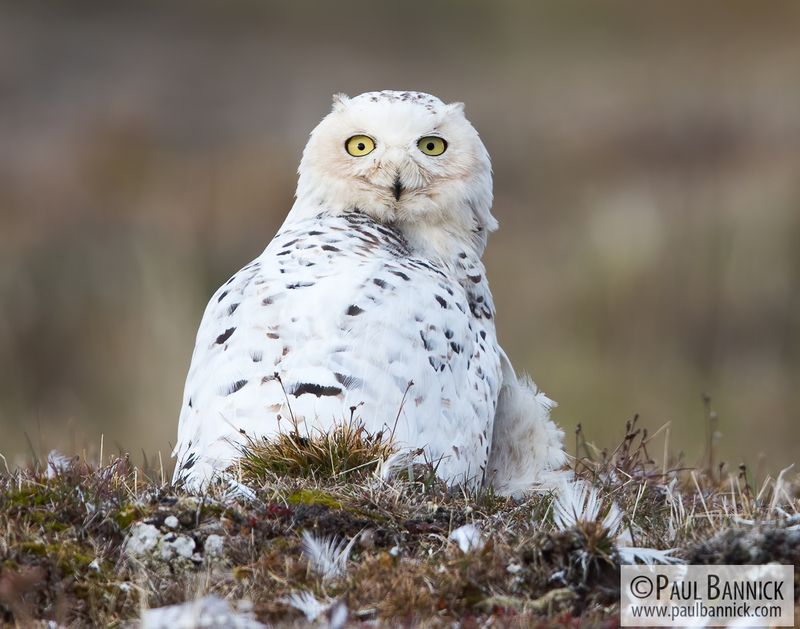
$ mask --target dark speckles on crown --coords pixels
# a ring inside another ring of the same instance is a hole
[[[399,91],[385,90],[378,92],[369,92],[354,98],[357,99],[364,99],[374,103],[384,102],[391,103],[411,103],[421,105],[430,111],[435,111],[436,108],[444,106],[444,103],[439,99],[429,94],[413,91]]]

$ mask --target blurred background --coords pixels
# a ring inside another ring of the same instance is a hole
[[[265,248],[291,205],[299,157],[309,132],[329,109],[331,93],[391,89],[426,90],[448,101],[462,101],[494,159],[496,214],[502,227],[491,239],[485,257],[498,311],[499,337],[518,369],[526,369],[559,405],[554,416],[565,428],[571,453],[576,423],[599,445],[614,445],[634,412],[652,431],[671,421],[670,447],[696,463],[704,450],[707,424],[702,395],[709,394],[719,418],[721,458],[732,463],[764,461],[773,471],[799,459],[800,419],[800,2],[734,3],[411,2],[203,1],[189,2],[3,2],[0,6],[0,451],[13,466],[55,447],[67,453],[104,450],[168,456],[175,434],[183,384],[203,306],[216,287]]]

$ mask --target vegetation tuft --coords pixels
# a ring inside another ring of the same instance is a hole
[[[294,420],[290,431],[281,431],[277,437],[268,440],[263,438],[249,438],[241,449],[241,456],[233,470],[246,482],[261,484],[278,476],[286,476],[304,478],[330,478],[344,480],[369,474],[382,462],[387,460],[394,452],[391,440],[382,432],[370,434],[357,419],[351,417],[350,421],[338,423],[329,431],[314,429],[304,435]]]

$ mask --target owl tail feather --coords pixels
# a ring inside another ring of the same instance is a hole
[[[517,497],[527,492],[539,490],[548,490],[560,485],[571,477],[571,472],[559,469],[567,462],[567,456],[563,449],[564,432],[550,419],[550,410],[557,405],[540,391],[528,375],[517,378],[509,359],[503,353],[502,358],[503,385],[500,392],[493,430],[492,447],[487,468],[487,480],[499,494]]]

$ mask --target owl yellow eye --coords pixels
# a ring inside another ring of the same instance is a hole
[[[418,142],[418,148],[425,154],[431,156],[438,156],[444,153],[447,148],[447,142],[442,138],[435,136],[427,136],[422,138]]]
[[[348,139],[345,144],[345,148],[350,155],[357,157],[365,156],[370,153],[375,149],[375,143],[373,139],[365,135],[355,135]]]

